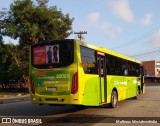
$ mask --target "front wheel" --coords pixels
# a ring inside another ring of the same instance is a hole
[[[111,96],[111,107],[114,108],[116,107],[118,101],[118,97],[117,92],[113,90]]]

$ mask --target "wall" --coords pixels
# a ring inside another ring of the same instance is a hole
[[[155,60],[151,61],[145,61],[141,63],[143,63],[146,74],[149,75],[157,76],[156,62]]]

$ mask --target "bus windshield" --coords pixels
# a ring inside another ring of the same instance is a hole
[[[32,58],[31,62],[34,67],[39,68],[54,68],[65,67],[73,63],[74,55],[74,47],[73,42],[67,41],[55,41],[57,40],[49,42],[48,42],[37,44],[33,46],[32,45],[31,52],[31,60]]]

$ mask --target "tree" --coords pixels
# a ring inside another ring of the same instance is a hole
[[[7,83],[8,83],[9,78],[8,80],[8,74],[7,69],[8,71],[8,67],[10,64],[10,59],[9,61],[10,58],[7,54],[5,49],[3,47],[2,49],[2,44],[0,44],[0,83],[2,88],[5,88]]]
[[[10,46],[6,48],[6,46],[1,46],[4,47],[8,51],[9,55],[11,55],[14,61],[14,64],[10,65],[8,69],[9,72],[13,71],[18,65],[17,73],[19,70],[26,84],[26,77],[28,74],[28,63],[29,45],[31,45],[38,42],[43,40],[58,39],[63,39],[69,36],[72,32],[72,26],[73,18],[69,18],[69,14],[63,14],[61,10],[58,10],[56,6],[49,7],[47,6],[48,0],[36,0],[38,4],[34,4],[32,0],[15,0],[10,6],[10,10],[2,9],[0,12],[0,45],[4,45],[3,44],[2,36],[6,36],[10,37],[14,39],[19,39],[19,44],[18,48],[16,45],[16,51],[15,49],[13,53],[11,50],[12,50],[11,46]]]
[[[7,36],[11,37],[11,38],[15,39],[19,38],[22,43],[28,44],[32,44],[36,42],[38,42],[42,40],[55,39],[62,39],[68,37],[72,32],[72,26],[73,18],[69,18],[69,14],[64,15],[61,11],[62,10],[57,10],[57,6],[47,7],[48,0],[37,0],[37,5],[36,5],[30,0],[16,0],[11,4],[9,12],[5,10],[0,12],[0,21],[1,19],[0,26],[0,35]]]
[[[13,72],[9,71],[10,67],[14,64],[15,60],[14,62],[12,55],[9,53],[8,52],[8,48],[12,48],[13,50],[11,51],[14,51],[14,46],[13,44],[9,44],[5,45],[6,44],[0,44],[0,58],[1,56],[0,61],[0,83],[2,87],[2,88],[6,88],[9,83],[10,80],[14,78],[9,76],[12,74],[16,75],[15,74],[15,70],[16,72],[17,68],[13,69],[13,71],[11,71]],[[18,73],[17,71],[17,73],[16,76]],[[16,77],[18,77],[17,75]]]
[[[19,86],[22,87],[21,84],[25,83],[27,84],[26,76],[28,75],[28,61],[23,58],[22,55],[23,55],[25,51],[21,51],[24,49],[18,45],[14,45],[11,43],[7,44],[1,44],[0,49],[0,79],[0,83],[2,87],[2,88],[6,88],[9,83],[9,82],[13,81],[18,83],[21,80],[22,83],[19,83]]]

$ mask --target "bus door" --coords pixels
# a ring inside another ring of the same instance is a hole
[[[98,69],[100,84],[99,82],[100,86],[99,85],[100,89],[100,103],[105,103],[107,100],[107,87],[106,83],[107,85],[106,80],[106,65],[105,54],[100,52],[97,52],[98,56],[97,55],[98,63]]]

